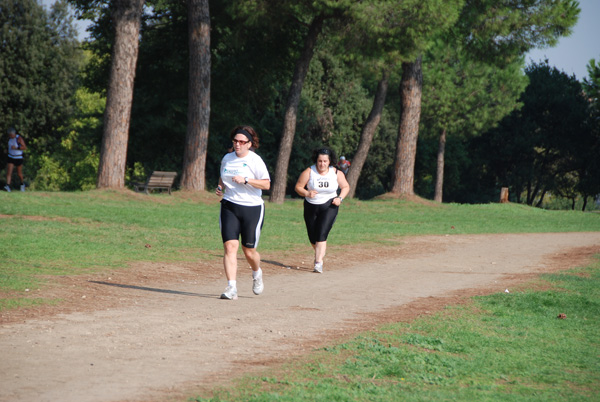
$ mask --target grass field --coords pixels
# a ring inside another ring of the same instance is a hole
[[[73,275],[127,267],[132,261],[192,261],[213,257],[222,251],[218,220],[219,208],[218,198],[211,193],[193,195],[177,192],[172,195],[143,195],[130,192],[90,191],[76,193],[0,192],[0,245],[0,292],[10,295],[10,302],[0,299],[0,309],[40,301],[27,299],[26,289],[42,286],[48,275]],[[513,204],[494,204],[472,205],[417,203],[391,199],[368,201],[346,200],[327,244],[341,246],[359,243],[387,244],[405,235],[600,231],[600,214],[575,211],[550,211]],[[279,204],[267,204],[265,223],[261,238],[260,251],[286,253],[307,242],[302,215],[302,202],[298,199]]]
[[[333,344],[259,377],[244,377],[228,388],[214,390],[196,400],[298,401],[485,400],[536,401],[559,400],[600,400],[600,262],[593,265],[542,277],[531,288],[473,299],[470,304],[450,307],[437,315],[382,327],[339,344]],[[0,309],[17,308],[41,301],[28,298],[27,289],[35,286],[42,287],[55,275],[69,275],[127,268],[132,261],[195,261],[220,255],[222,247],[218,227],[219,203],[211,193],[143,196],[129,192],[92,191],[81,193],[0,193],[0,262]],[[458,205],[386,199],[369,201],[345,201],[328,243],[336,248],[359,243],[389,244],[406,235],[600,231],[600,214],[575,211],[549,211],[514,204]],[[299,245],[306,246],[301,200],[290,200],[281,205],[267,204],[265,225],[261,239],[260,251],[285,254]],[[557,313],[566,313],[566,319],[557,319]]]

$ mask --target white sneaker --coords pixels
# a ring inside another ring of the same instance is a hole
[[[20,191],[23,192],[25,191],[25,186],[23,183],[20,187]]]
[[[314,270],[313,272],[320,273],[324,272],[323,271],[323,262],[317,263],[315,261]]]
[[[262,278],[262,274],[256,278],[253,279],[253,289],[252,289],[255,295],[259,295],[263,292],[264,288],[264,284]]]
[[[233,287],[228,285],[225,290],[225,292],[221,294],[220,298],[223,299],[235,300],[238,298],[237,293],[237,289]]]
[[[6,192],[11,192],[11,189],[9,185],[5,185],[4,188],[4,190],[8,191]]]

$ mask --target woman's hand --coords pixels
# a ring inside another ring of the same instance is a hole
[[[241,184],[245,184],[246,182],[246,178],[242,176],[238,175],[239,176],[234,176],[232,179],[233,182],[236,183]]]
[[[313,197],[317,196],[318,192],[315,190],[310,190],[312,191],[307,191],[307,196],[306,194],[305,198],[315,198]]]
[[[215,192],[217,196],[223,196],[223,189],[221,185],[218,185]]]

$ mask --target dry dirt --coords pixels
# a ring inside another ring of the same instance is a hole
[[[304,256],[262,255],[266,291],[260,296],[252,295],[250,270],[241,258],[237,302],[218,299],[226,284],[218,251],[205,264],[139,264],[128,269],[96,275],[65,277],[51,287],[30,291],[36,297],[60,297],[65,301],[58,305],[11,311],[0,316],[0,401],[155,401],[174,400],[228,381],[235,376],[272,367],[328,343],[390,321],[404,321],[439,310],[446,305],[460,303],[474,295],[518,290],[518,286],[541,273],[585,265],[600,249],[600,232],[580,233],[428,236],[404,238],[395,246],[349,250],[331,247],[325,261],[325,273],[311,273],[311,249],[307,246]]]

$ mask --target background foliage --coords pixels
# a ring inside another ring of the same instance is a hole
[[[539,0],[539,13],[530,17],[536,22],[566,20],[550,37],[538,31],[510,39],[510,33],[523,29],[510,6],[495,9],[482,0],[456,1],[453,10],[465,5],[454,27],[417,47],[418,40],[436,30],[424,19],[410,44],[393,43],[385,39],[384,27],[366,21],[392,6],[392,1],[364,2],[351,19],[326,20],[304,87],[298,113],[296,136],[288,173],[288,190],[308,163],[312,148],[325,144],[352,161],[362,127],[370,110],[381,67],[400,61],[397,47],[428,48],[424,56],[424,98],[415,172],[415,191],[424,198],[433,196],[439,133],[444,126],[448,131],[445,165],[444,200],[450,202],[496,202],[501,186],[509,187],[511,200],[540,206],[557,205],[586,208],[600,191],[600,147],[598,95],[598,67],[592,59],[589,80],[583,83],[542,63],[525,67],[520,55],[528,43],[551,44],[576,18],[570,1],[552,2]],[[109,0],[59,0],[49,13],[35,0],[0,0],[0,26],[3,44],[0,56],[0,118],[4,129],[14,125],[30,145],[24,172],[32,190],[85,190],[95,187],[112,37]],[[236,0],[210,2],[212,62],[210,130],[206,177],[208,188],[217,183],[219,162],[228,148],[227,132],[237,124],[253,124],[261,136],[260,154],[273,174],[276,161],[289,82],[303,40],[306,20],[297,16],[316,11],[300,0],[268,11],[251,9],[259,4]],[[176,0],[147,0],[143,17],[127,158],[127,181],[141,180],[153,170],[181,171],[187,120],[188,31],[186,3]],[[356,196],[364,200],[390,190],[399,116],[399,68],[392,69],[386,105],[358,184]],[[93,20],[89,39],[81,44],[76,40],[69,3],[80,17]],[[495,24],[488,18],[493,10],[504,12],[506,24]],[[406,30],[405,20],[398,20],[394,29]],[[6,141],[0,142],[0,148],[6,155]],[[364,52],[381,45],[379,52]],[[438,4],[432,0],[422,7]]]

